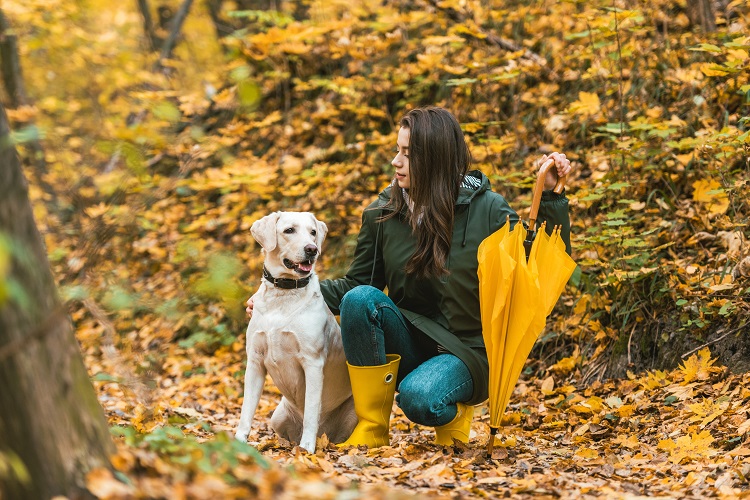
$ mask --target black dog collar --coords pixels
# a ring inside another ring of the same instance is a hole
[[[281,278],[274,278],[268,271],[264,265],[263,272],[263,278],[264,278],[278,288],[285,289],[294,289],[303,288],[309,283],[310,279],[310,275],[304,278],[299,279]]]

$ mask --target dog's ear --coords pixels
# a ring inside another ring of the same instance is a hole
[[[273,251],[277,245],[276,225],[280,216],[279,212],[274,212],[254,222],[251,227],[251,233],[254,238],[262,247],[267,252]]]
[[[322,248],[322,246],[328,231],[327,225],[323,222],[316,219],[317,231],[316,239],[316,243],[320,251]]]

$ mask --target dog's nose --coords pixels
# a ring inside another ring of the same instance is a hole
[[[316,246],[312,244],[309,244],[304,247],[304,251],[306,255],[307,256],[312,257],[316,255],[317,255],[318,250],[317,246]]]

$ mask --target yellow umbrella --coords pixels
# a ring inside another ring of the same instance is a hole
[[[575,268],[575,264],[565,251],[565,246],[556,227],[551,237],[542,229],[536,239],[534,230],[546,171],[555,162],[551,159],[540,168],[533,198],[528,232],[522,224],[517,224],[511,232],[508,223],[484,240],[478,250],[478,265],[480,308],[483,334],[488,356],[490,373],[489,386],[490,426],[491,435],[487,451],[491,453],[495,435],[500,426],[500,421],[525,362],[536,340],[544,327],[546,319]],[[565,179],[561,178],[554,190],[558,193],[562,191]]]

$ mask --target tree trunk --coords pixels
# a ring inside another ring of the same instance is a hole
[[[9,134],[10,130],[4,108],[0,105],[0,497],[4,499],[47,499],[60,494],[72,499],[91,497],[85,488],[85,474],[94,467],[108,466],[108,454],[112,449],[112,443],[102,411],[90,382],[66,312],[57,295],[44,244],[34,221],[25,178]],[[8,464],[17,464],[9,472]]]
[[[27,99],[21,71],[21,67],[18,48],[17,37],[12,31],[10,26],[3,12],[0,10],[0,55],[2,79],[12,107],[15,108],[27,104]]]
[[[703,32],[712,32],[716,30],[715,14],[713,4],[713,0],[687,0],[687,15],[690,21],[693,26],[700,26]]]

